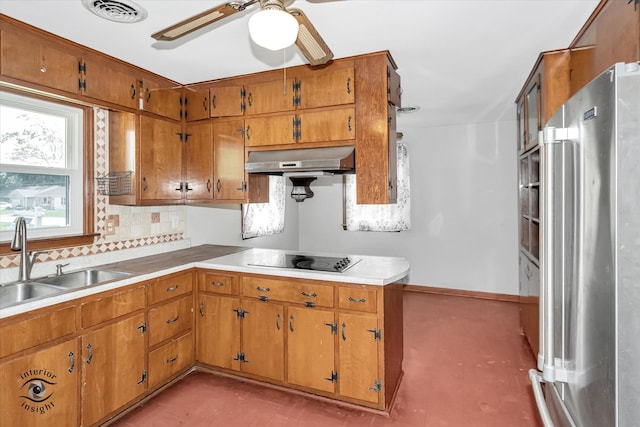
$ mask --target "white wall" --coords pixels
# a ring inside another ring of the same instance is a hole
[[[186,222],[186,235],[194,245],[209,243],[298,250],[396,256],[407,257],[412,265],[408,284],[518,295],[517,237],[517,205],[515,121],[442,127],[402,129],[410,157],[412,229],[397,233],[347,232],[342,229],[342,182],[340,177],[321,177],[310,185],[316,196],[297,204],[288,196],[286,208],[285,234],[245,240],[240,237],[241,216],[238,205],[224,208],[187,207]],[[291,191],[288,182],[287,194]]]
[[[317,196],[299,204],[299,249],[307,251],[336,251],[358,254],[373,254],[407,257],[412,265],[408,284],[518,295],[517,246],[517,206],[515,122],[494,123],[417,129],[402,129],[410,158],[412,228],[408,231],[395,233],[347,232],[342,230],[342,189],[340,178],[329,178],[335,181],[311,186]]]

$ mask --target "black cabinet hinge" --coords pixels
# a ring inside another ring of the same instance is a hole
[[[86,80],[83,80],[85,81],[79,79],[79,90],[84,91],[86,91]]]
[[[238,352],[236,357],[232,360],[238,361],[242,363],[249,363],[248,359],[247,361],[243,352]]]
[[[78,72],[81,73],[86,73],[86,63],[79,62],[78,65]]]
[[[309,307],[310,308],[315,307],[315,306],[314,302],[310,301],[305,301],[304,303],[305,307]]]
[[[378,341],[381,340],[381,330],[379,329],[367,329],[367,331],[373,333],[374,335],[374,340]]]
[[[325,325],[330,327],[331,329],[331,333],[333,334],[337,334],[337,324],[335,323],[325,323]]]
[[[337,382],[338,380],[338,373],[334,371],[331,372],[331,377],[329,378],[324,378],[324,379],[333,383]]]
[[[367,389],[375,392],[381,392],[382,390],[382,382],[379,380],[375,380],[374,385],[375,386],[369,387]]]
[[[245,309],[240,308],[238,309],[233,309],[234,312],[235,310],[237,317],[237,318],[244,319],[246,314],[249,314],[249,312],[244,310]]]

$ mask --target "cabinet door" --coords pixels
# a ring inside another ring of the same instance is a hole
[[[180,190],[182,167],[182,151],[183,145],[180,140],[181,127],[180,123],[141,115],[140,135],[140,156],[141,200],[166,200],[179,201],[183,197]]]
[[[210,102],[209,89],[197,90],[187,87],[186,86],[184,94],[184,103],[185,119],[188,121],[192,121],[208,119],[210,115]]]
[[[293,99],[292,80],[276,80],[271,82],[258,83],[245,86],[246,99],[245,97],[246,114],[248,115],[289,111],[293,109]]]
[[[1,53],[0,70],[2,75],[71,93],[78,93],[79,89],[78,80],[79,71],[78,70],[79,58],[70,47],[44,40],[38,36],[22,32],[17,32],[12,28],[8,30],[2,30],[1,39]]]
[[[141,313],[89,333],[82,337],[82,425],[92,425],[127,403],[142,395],[146,390],[146,346],[144,333],[145,327],[145,314]]]
[[[203,363],[228,369],[240,370],[240,362],[236,360],[240,349],[240,322],[236,310],[240,309],[239,299],[201,294],[198,302],[196,354],[197,360]]]
[[[325,110],[316,112],[298,113],[297,130],[298,142],[302,143],[313,142],[323,142],[355,139],[356,132],[355,127],[355,111],[352,107],[347,109],[331,110]]]
[[[243,301],[243,307],[245,314],[242,323],[242,349],[247,363],[242,363],[242,371],[263,377],[275,379],[280,381],[284,380],[284,327],[285,323],[283,306],[279,304],[266,303],[258,301]]]
[[[82,94],[95,99],[104,101],[137,110],[139,105],[139,101],[138,84],[139,78],[134,74],[133,69],[109,59],[96,54],[87,56],[83,59],[81,67],[82,71],[81,76]]]
[[[339,394],[346,397],[362,400],[374,403],[378,402],[381,390],[377,384],[381,384],[381,379],[378,370],[378,358],[377,317],[370,315],[357,315],[340,313],[338,322],[339,332],[338,342],[339,356]]]
[[[295,114],[287,114],[285,115],[255,118],[247,118],[245,121],[245,145],[250,146],[281,145],[279,144],[292,144],[296,142],[294,131]]]
[[[216,121],[213,125],[214,151],[213,156],[214,162],[213,169],[213,173],[215,185],[214,196],[215,200],[242,200],[244,197],[244,133],[243,128],[244,124],[244,120],[233,120],[231,121]]]
[[[199,122],[192,122],[187,124],[187,131],[188,137],[186,145],[185,160],[185,179],[189,189],[186,194],[187,200],[212,200],[214,195],[213,174],[213,144],[212,125],[210,120]]]
[[[72,426],[79,425],[78,418],[79,395],[78,390],[78,372],[79,368],[78,349],[78,341],[74,339],[0,365],[0,421],[0,425],[25,427],[34,426]]]
[[[234,85],[230,86],[218,87],[210,88],[211,110],[210,117],[219,117],[242,116],[244,113],[244,87],[241,85]]]
[[[150,112],[175,120],[182,120],[183,110],[182,88],[178,85],[174,85],[168,80],[146,78],[142,81],[141,94],[141,109]]]
[[[287,381],[292,384],[316,389],[331,393],[335,392],[334,336],[332,330],[334,323],[334,313],[331,311],[306,308],[290,307],[288,311],[287,338]]]
[[[354,68],[348,68],[329,72],[322,71],[303,77],[296,83],[299,87],[298,93],[299,99],[296,106],[299,109],[304,109],[346,104],[351,104],[355,102],[355,93]]]

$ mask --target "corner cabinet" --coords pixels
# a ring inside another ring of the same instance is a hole
[[[402,286],[395,284],[384,286],[370,286],[208,270],[199,270],[196,357],[199,364],[227,373],[381,410],[389,409],[393,397],[402,376]]]

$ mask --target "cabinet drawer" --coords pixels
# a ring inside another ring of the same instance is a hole
[[[191,272],[164,277],[157,280],[157,282],[150,285],[148,291],[149,305],[152,305],[156,303],[176,297],[180,295],[192,292],[193,286],[193,273]]]
[[[339,295],[339,308],[342,309],[362,311],[375,313],[377,310],[377,293],[375,289],[363,288],[354,288],[340,287],[338,291]]]
[[[138,310],[145,308],[146,304],[145,297],[145,286],[139,286],[139,287],[120,292],[118,292],[102,298],[82,304],[81,309],[81,322],[84,329]]]
[[[198,277],[198,290],[202,292],[212,292],[221,294],[238,295],[239,291],[239,278],[237,275],[220,273],[218,272],[199,272]]]
[[[47,342],[75,333],[76,329],[76,311],[75,307],[69,307],[64,309],[59,310],[5,326],[0,329],[2,338],[0,341],[0,358],[38,345]]]
[[[171,337],[184,332],[192,328],[193,322],[193,312],[192,308],[193,304],[192,296],[188,295],[177,300],[160,306],[149,311],[149,346],[151,347]]]
[[[324,285],[311,282],[298,282],[258,277],[244,277],[243,280],[242,292],[244,296],[255,297],[264,300],[271,300],[284,301],[316,306],[333,307],[333,285]]]
[[[183,371],[193,365],[194,361],[194,342],[192,332],[188,333],[178,338],[171,341],[159,348],[149,353],[149,387],[152,389],[159,385],[164,383],[176,374]]]

